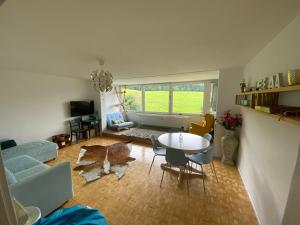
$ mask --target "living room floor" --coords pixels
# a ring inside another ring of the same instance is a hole
[[[153,155],[152,146],[138,143],[133,143],[131,156],[137,159],[129,163],[129,167],[126,172],[125,176],[120,180],[114,175],[105,176],[98,180],[87,184],[83,177],[79,176],[78,171],[72,171],[73,183],[75,196],[63,206],[65,207],[76,205],[86,205],[98,209],[107,219],[109,225],[203,225],[254,225],[258,224],[252,207],[238,171],[235,167],[224,165],[218,159],[214,160],[219,182],[217,182],[210,169],[209,165],[204,167],[207,176],[205,177],[206,187],[206,192],[204,194],[201,177],[193,176],[190,177],[190,186],[188,194],[185,178],[181,186],[177,186],[177,175],[174,173],[166,172],[161,189],[160,184],[162,172],[160,165],[164,161],[164,157],[156,157],[150,176],[148,174],[149,169]],[[108,145],[119,142],[123,139],[108,137],[96,137],[62,149],[58,151],[58,159],[48,162],[49,165],[53,165],[62,161],[67,160],[71,162],[72,169],[75,167],[78,156],[80,150],[80,146],[87,145]]]

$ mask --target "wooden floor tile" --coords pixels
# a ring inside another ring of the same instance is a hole
[[[185,177],[181,186],[177,186],[177,174],[166,171],[161,189],[160,182],[162,171],[160,164],[165,161],[163,157],[156,157],[150,176],[148,174],[149,169],[153,154],[151,146],[137,144],[133,144],[131,156],[137,159],[131,163],[124,177],[119,181],[115,175],[106,176],[92,183],[86,184],[84,178],[78,175],[77,171],[72,171],[72,177],[75,196],[63,206],[65,207],[81,204],[96,208],[101,211],[111,225],[221,225],[254,225],[258,224],[252,207],[237,169],[235,167],[224,165],[218,160],[214,160],[219,182],[217,182],[211,171],[209,165],[204,167],[206,174],[205,178],[206,188],[206,193],[204,193],[202,183],[202,177],[196,175],[190,176],[190,187],[188,192]],[[74,169],[81,145],[108,145],[119,142],[119,138],[97,137],[59,150],[57,159],[53,161],[47,162],[50,166],[66,160],[71,162],[72,167]]]

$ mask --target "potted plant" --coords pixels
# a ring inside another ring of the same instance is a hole
[[[240,114],[238,114],[232,115],[228,109],[218,121],[225,129],[225,134],[221,139],[221,146],[223,154],[222,158],[222,162],[226,164],[233,165],[234,165],[234,163],[233,159],[236,153],[239,142],[238,138],[235,134],[236,128],[242,125],[242,119]]]

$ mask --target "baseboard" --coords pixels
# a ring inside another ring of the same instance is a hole
[[[254,210],[254,212],[255,214],[259,225],[262,225],[261,221],[258,215],[257,210],[254,205],[254,201],[249,191],[248,192],[248,188],[245,182],[241,171],[238,165],[237,168],[243,183],[246,190],[248,196],[250,200],[252,207]]]

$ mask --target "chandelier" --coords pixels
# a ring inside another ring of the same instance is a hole
[[[92,84],[95,90],[99,92],[108,92],[112,90],[113,77],[111,73],[108,71],[104,71],[103,68],[104,62],[102,59],[100,62],[101,69],[99,70],[101,71],[97,70],[92,71],[90,76]]]

